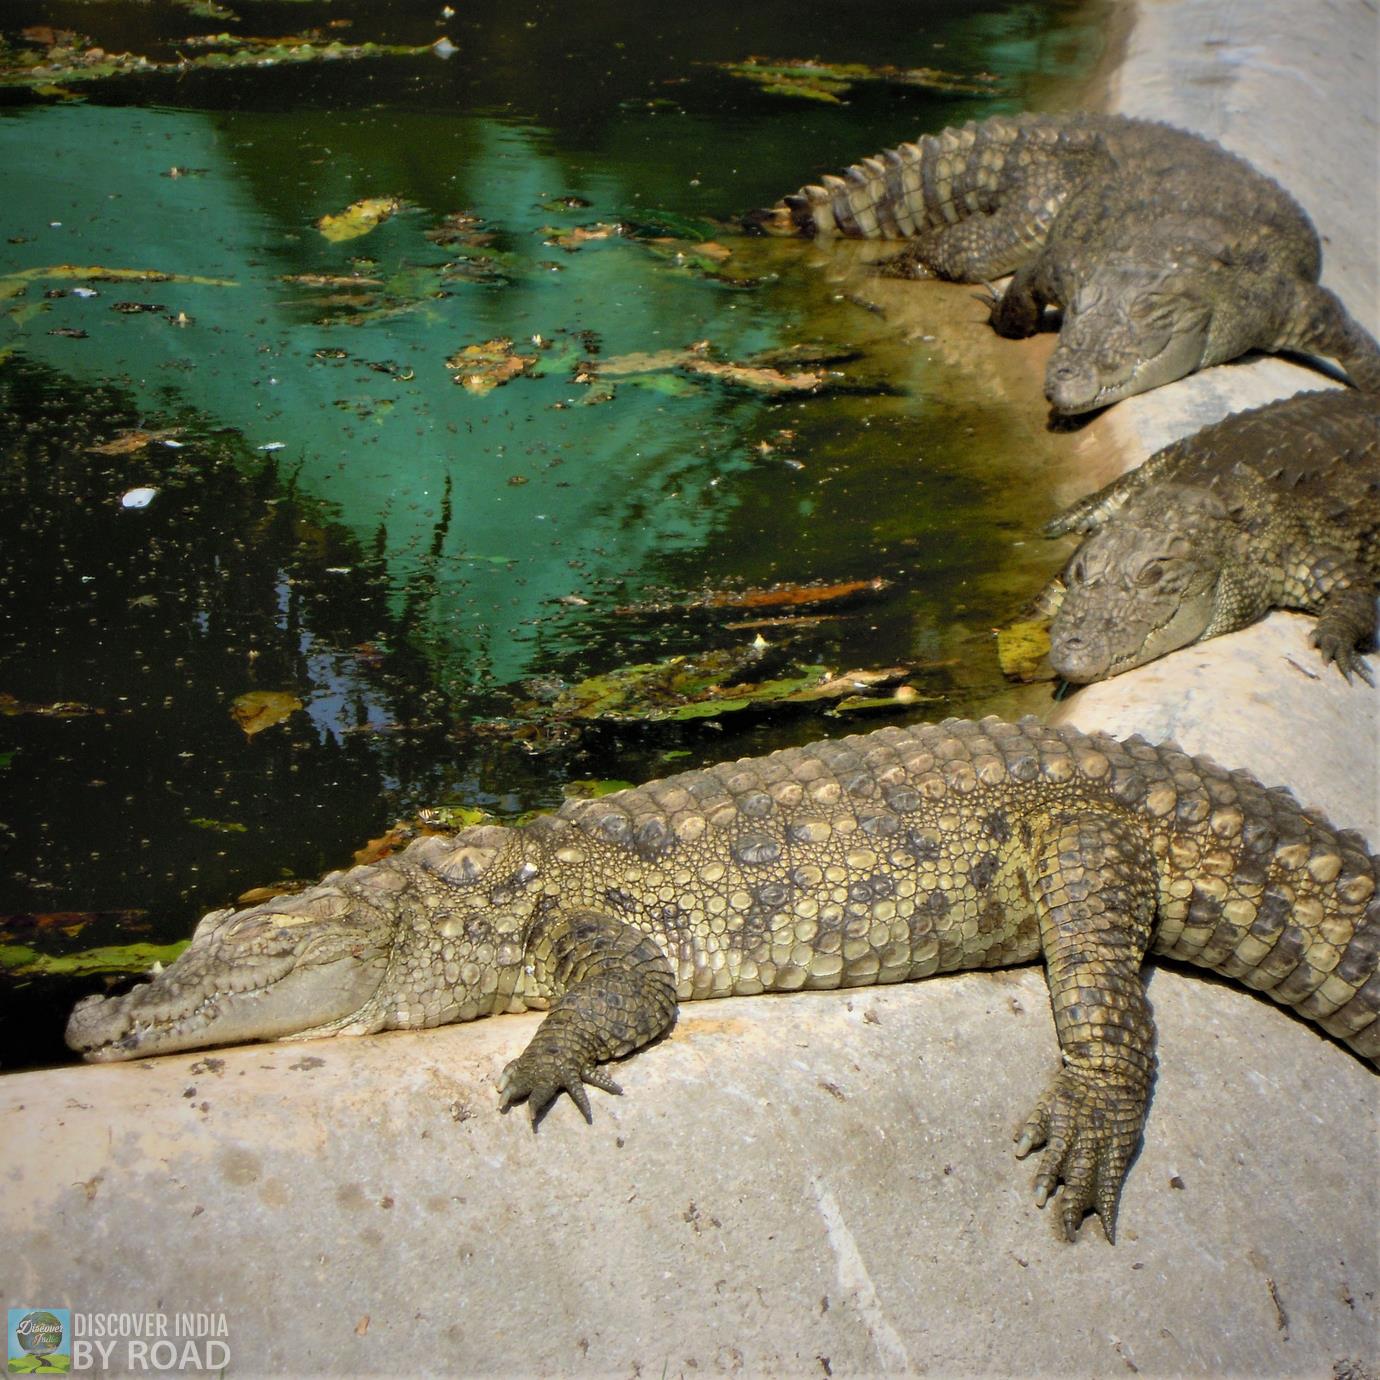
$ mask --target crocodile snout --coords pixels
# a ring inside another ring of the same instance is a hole
[[[1110,665],[1110,657],[1105,647],[1077,633],[1065,635],[1051,628],[1051,649],[1049,655],[1050,664],[1061,678],[1075,684],[1087,684],[1106,678]]]

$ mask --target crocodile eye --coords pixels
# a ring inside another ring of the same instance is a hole
[[[1140,568],[1135,577],[1135,583],[1140,586],[1153,586],[1160,582],[1164,574],[1164,564],[1162,559],[1157,558],[1148,562]]]
[[[1082,556],[1078,554],[1068,566],[1068,577],[1071,582],[1077,584],[1086,583],[1086,567]]]

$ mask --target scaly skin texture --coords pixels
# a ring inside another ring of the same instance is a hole
[[[1002,336],[1025,337],[1038,330],[1045,307],[1062,307],[1062,332],[1046,374],[1046,394],[1057,414],[1083,413],[1253,350],[1302,352],[1336,359],[1359,388],[1380,392],[1380,346],[1319,283],[1321,244],[1308,216],[1279,185],[1213,142],[1166,125],[1112,115],[1075,114],[991,118],[902,145],[803,189],[752,219],[770,232],[904,239],[911,243],[895,263],[900,273],[978,283],[1015,273],[1003,295],[991,297],[992,325]]]
[[[1357,834],[1337,831],[1282,792],[1171,748],[1083,735],[1072,728],[990,720],[889,729],[711,767],[563,808],[520,828],[487,827],[419,841],[393,858],[328,877],[315,891],[204,919],[186,954],[149,984],[121,998],[90,998],[72,1013],[67,1040],[92,1060],[126,1059],[222,1041],[222,1018],[241,1040],[257,1008],[270,1038],[294,1015],[300,1036],[421,1027],[533,1007],[550,1011],[529,1046],[501,1075],[503,1105],[528,1098],[534,1118],[564,1088],[589,1116],[585,1084],[616,1091],[600,1064],[644,1046],[672,1027],[678,1001],[773,991],[860,986],[1044,959],[1063,1063],[1017,1133],[1017,1154],[1045,1146],[1034,1184],[1041,1205],[1063,1180],[1058,1223],[1070,1240],[1090,1207],[1113,1238],[1120,1185],[1142,1129],[1155,1062],[1154,1028],[1139,974],[1147,951],[1170,955],[1240,980],[1315,1021],[1370,1060],[1380,1062],[1380,864]],[[324,934],[344,936],[320,955],[329,963],[354,946],[370,976],[329,1002],[311,975]],[[300,939],[297,972],[283,972],[280,954]]]
[[[1069,508],[1045,527],[1046,535],[1085,534],[1083,543],[1036,601],[1036,610],[1052,616],[1050,662],[1058,673],[1075,684],[1105,679],[1184,646],[1246,626],[1277,606],[1318,614],[1313,640],[1328,663],[1371,682],[1372,674],[1361,653],[1373,643],[1376,630],[1376,587],[1380,582],[1380,396],[1335,390],[1301,395],[1225,419],[1156,452],[1146,463]]]

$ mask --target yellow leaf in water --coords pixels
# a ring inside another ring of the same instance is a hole
[[[303,702],[291,692],[277,691],[252,691],[237,697],[232,704],[230,713],[248,737],[252,736],[286,719],[293,713],[303,708]]]
[[[316,228],[329,242],[341,242],[365,235],[403,208],[402,200],[394,197],[377,197],[359,200],[337,214],[322,216],[316,223]]]
[[[1049,624],[1047,619],[1013,623],[997,631],[997,653],[1001,671],[1007,677],[1023,682],[1055,678],[1045,659],[1050,649]]]

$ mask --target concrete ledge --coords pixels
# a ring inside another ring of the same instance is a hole
[[[563,1098],[534,1137],[523,1114],[498,1115],[493,1079],[535,1029],[534,1016],[368,1040],[275,1045],[3,1079],[4,1292],[11,1301],[104,1310],[227,1310],[233,1375],[498,1374],[662,1375],[1073,1374],[1330,1375],[1334,1361],[1374,1356],[1379,1186],[1366,1127],[1375,1104],[1373,1073],[1305,1025],[1251,995],[1167,971],[1151,979],[1163,1064],[1144,1148],[1130,1175],[1115,1249],[1090,1219],[1076,1247],[1059,1242],[1031,1195],[1032,1166],[1014,1160],[1010,1135],[1054,1066],[1056,1049],[1042,974],[1030,968],[877,990],[690,1005],[673,1037],[616,1070],[626,1097],[596,1094],[593,1127]]]

